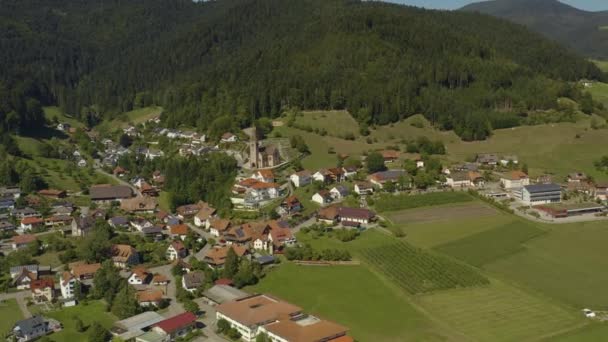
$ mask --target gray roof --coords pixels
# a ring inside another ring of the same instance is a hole
[[[36,316],[16,322],[13,331],[18,335],[23,336],[27,335],[31,335],[33,331],[39,328],[39,326],[44,325],[48,326],[48,322],[46,322],[42,316],[36,315]]]
[[[557,191],[561,191],[561,189],[560,185],[556,184],[534,184],[532,185],[528,185],[523,187],[530,193],[541,192]]]
[[[156,312],[152,311],[148,311],[141,314],[136,315],[114,323],[114,325],[111,330],[114,333],[124,340],[132,339],[145,333],[143,330],[152,326],[161,321],[165,320],[165,318]]]
[[[6,230],[15,229],[15,227],[11,222],[7,221],[0,221],[0,230]]]
[[[15,266],[10,268],[10,274],[17,274],[21,272],[22,272],[23,269],[25,269],[29,272],[32,272],[37,273],[39,269],[39,265],[33,264],[35,265],[25,265]]]
[[[215,285],[209,289],[204,292],[204,296],[219,304],[248,296],[249,294],[242,291],[233,287],[226,285]]]
[[[122,225],[126,225],[130,222],[129,221],[126,217],[122,216],[115,216],[117,217],[112,217],[110,220],[111,224],[120,226]]]
[[[204,273],[200,271],[194,271],[192,272],[186,273],[183,277],[186,287],[190,289],[195,288],[197,288],[202,285],[205,277]]]
[[[88,230],[93,228],[95,224],[95,220],[93,217],[89,216],[84,216],[86,217],[79,217],[74,219],[78,228],[82,230]]]
[[[273,263],[274,263],[275,259],[273,256],[269,255],[263,255],[255,259],[255,261],[262,265]]]

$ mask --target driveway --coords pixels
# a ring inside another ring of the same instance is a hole
[[[207,304],[206,301],[200,298],[193,300],[198,304],[200,308],[204,313],[203,317],[198,320],[204,324],[203,333],[208,337],[204,338],[200,337],[194,341],[203,341],[224,342],[228,340],[215,333],[216,325],[216,311],[214,307]]]
[[[177,284],[171,272],[172,264],[161,266],[153,268],[149,268],[152,273],[158,273],[163,275],[169,279],[170,281],[167,287],[165,297],[170,299],[170,304],[167,313],[164,315],[167,317],[171,317],[179,314],[185,312],[182,304],[177,302],[176,297],[176,288]]]
[[[19,291],[21,292],[5,293],[0,294],[0,300],[16,299],[18,305],[23,314],[24,318],[28,318],[33,316],[32,315],[27,307],[26,302],[28,297],[30,297],[30,291]]]

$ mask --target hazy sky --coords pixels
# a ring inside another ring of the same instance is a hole
[[[459,8],[469,3],[481,1],[479,0],[388,0],[388,1],[407,4],[417,6],[429,8],[454,9]],[[591,11],[608,10],[608,0],[559,0],[562,2],[566,3],[575,7]]]

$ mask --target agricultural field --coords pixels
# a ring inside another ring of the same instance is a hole
[[[248,292],[269,293],[298,305],[309,313],[344,324],[350,328],[350,335],[361,341],[385,341],[389,342],[408,341],[443,341],[454,334],[435,324],[414,307],[410,303],[401,290],[377,277],[364,266],[308,267],[295,265],[291,263],[285,263],[280,267],[275,269],[261,282],[253,287],[247,288]]]
[[[15,323],[23,318],[22,312],[19,307],[15,299],[8,299],[10,300],[0,301],[0,336],[3,336],[10,331]]]
[[[513,341],[536,340],[544,336],[549,335],[576,328],[584,323],[582,315],[547,299],[531,295],[524,291],[492,279],[491,285],[482,287],[450,290],[416,297],[417,301],[431,314],[472,339],[478,341]]]
[[[461,287],[471,287],[487,285],[489,281],[470,266],[459,263],[447,257],[432,253],[403,242],[397,242],[392,244],[361,251],[367,265],[376,269],[411,294],[417,294]]]
[[[400,195],[383,195],[378,199],[376,200],[375,209],[380,212],[384,212],[408,209],[431,206],[443,205],[447,204],[469,202],[473,201],[473,197],[464,192],[437,192],[433,193],[430,193],[418,195],[410,195],[406,194]]]
[[[550,232],[538,238],[526,242],[523,250],[506,258],[500,259],[484,266],[488,271],[501,277],[507,278],[529,287],[537,291],[571,305],[579,310],[586,307],[597,310],[608,310],[608,298],[605,294],[605,285],[608,281],[608,261],[604,252],[608,234],[605,222],[588,222],[582,223],[552,226]]]
[[[44,315],[57,320],[61,322],[63,326],[63,330],[59,333],[55,333],[49,336],[52,341],[59,342],[83,341],[87,339],[86,332],[81,333],[76,330],[74,318],[77,317],[81,319],[85,327],[89,327],[94,322],[98,322],[108,330],[117,319],[105,310],[105,303],[101,301],[91,301],[86,304],[81,302],[78,306],[68,308],[64,308],[60,310],[46,313]]]
[[[476,234],[435,247],[435,250],[451,256],[468,263],[474,266],[481,267],[488,263],[503,258],[521,251],[524,249],[523,244],[527,241],[545,233],[545,231],[528,222],[521,219]]]
[[[465,219],[490,217],[498,215],[497,210],[480,202],[474,202],[470,203],[456,204],[426,207],[396,211],[389,211],[383,215],[396,224],[416,224],[425,223],[448,220],[460,220]]]

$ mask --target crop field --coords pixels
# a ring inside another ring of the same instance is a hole
[[[398,211],[390,211],[384,215],[391,220],[395,224],[411,224],[424,223],[447,220],[457,220],[475,218],[491,217],[498,214],[497,210],[479,202],[470,203],[442,206],[437,206],[414,209],[409,209]]]
[[[384,282],[364,266],[308,267],[285,263],[275,269],[256,286],[247,288],[248,292],[269,293],[299,306],[309,313],[338,322],[350,328],[349,334],[361,341],[386,341],[390,342],[407,341],[444,341],[452,335],[433,323],[413,307],[400,289]]]
[[[606,222],[589,222],[556,226],[547,234],[526,243],[524,251],[484,266],[490,272],[515,281],[580,309],[587,307],[598,310],[608,310],[608,298],[605,294],[605,285],[608,281],[608,259],[605,252],[608,239],[608,231],[606,227]]]
[[[439,205],[454,203],[460,203],[473,201],[473,197],[464,192],[435,192],[437,193],[432,193],[417,195],[383,195],[377,200],[375,206],[376,210],[383,212],[400,210]]]
[[[574,329],[583,322],[581,316],[547,299],[534,296],[514,287],[493,280],[491,285],[483,287],[451,290],[417,297],[423,307],[432,314],[469,337],[473,340],[482,341],[513,341],[536,340],[543,336],[570,329]]]
[[[461,287],[481,286],[489,283],[488,279],[469,266],[462,264],[440,255],[436,255],[403,242],[396,243],[363,251],[362,254],[367,264],[377,269],[405,290],[412,294],[416,294]]]
[[[533,224],[519,219],[509,223],[468,237],[435,247],[435,250],[454,257],[475,266],[481,267],[486,264],[499,259],[516,253],[523,250],[523,243],[531,239],[540,236],[546,232],[538,228]]]

